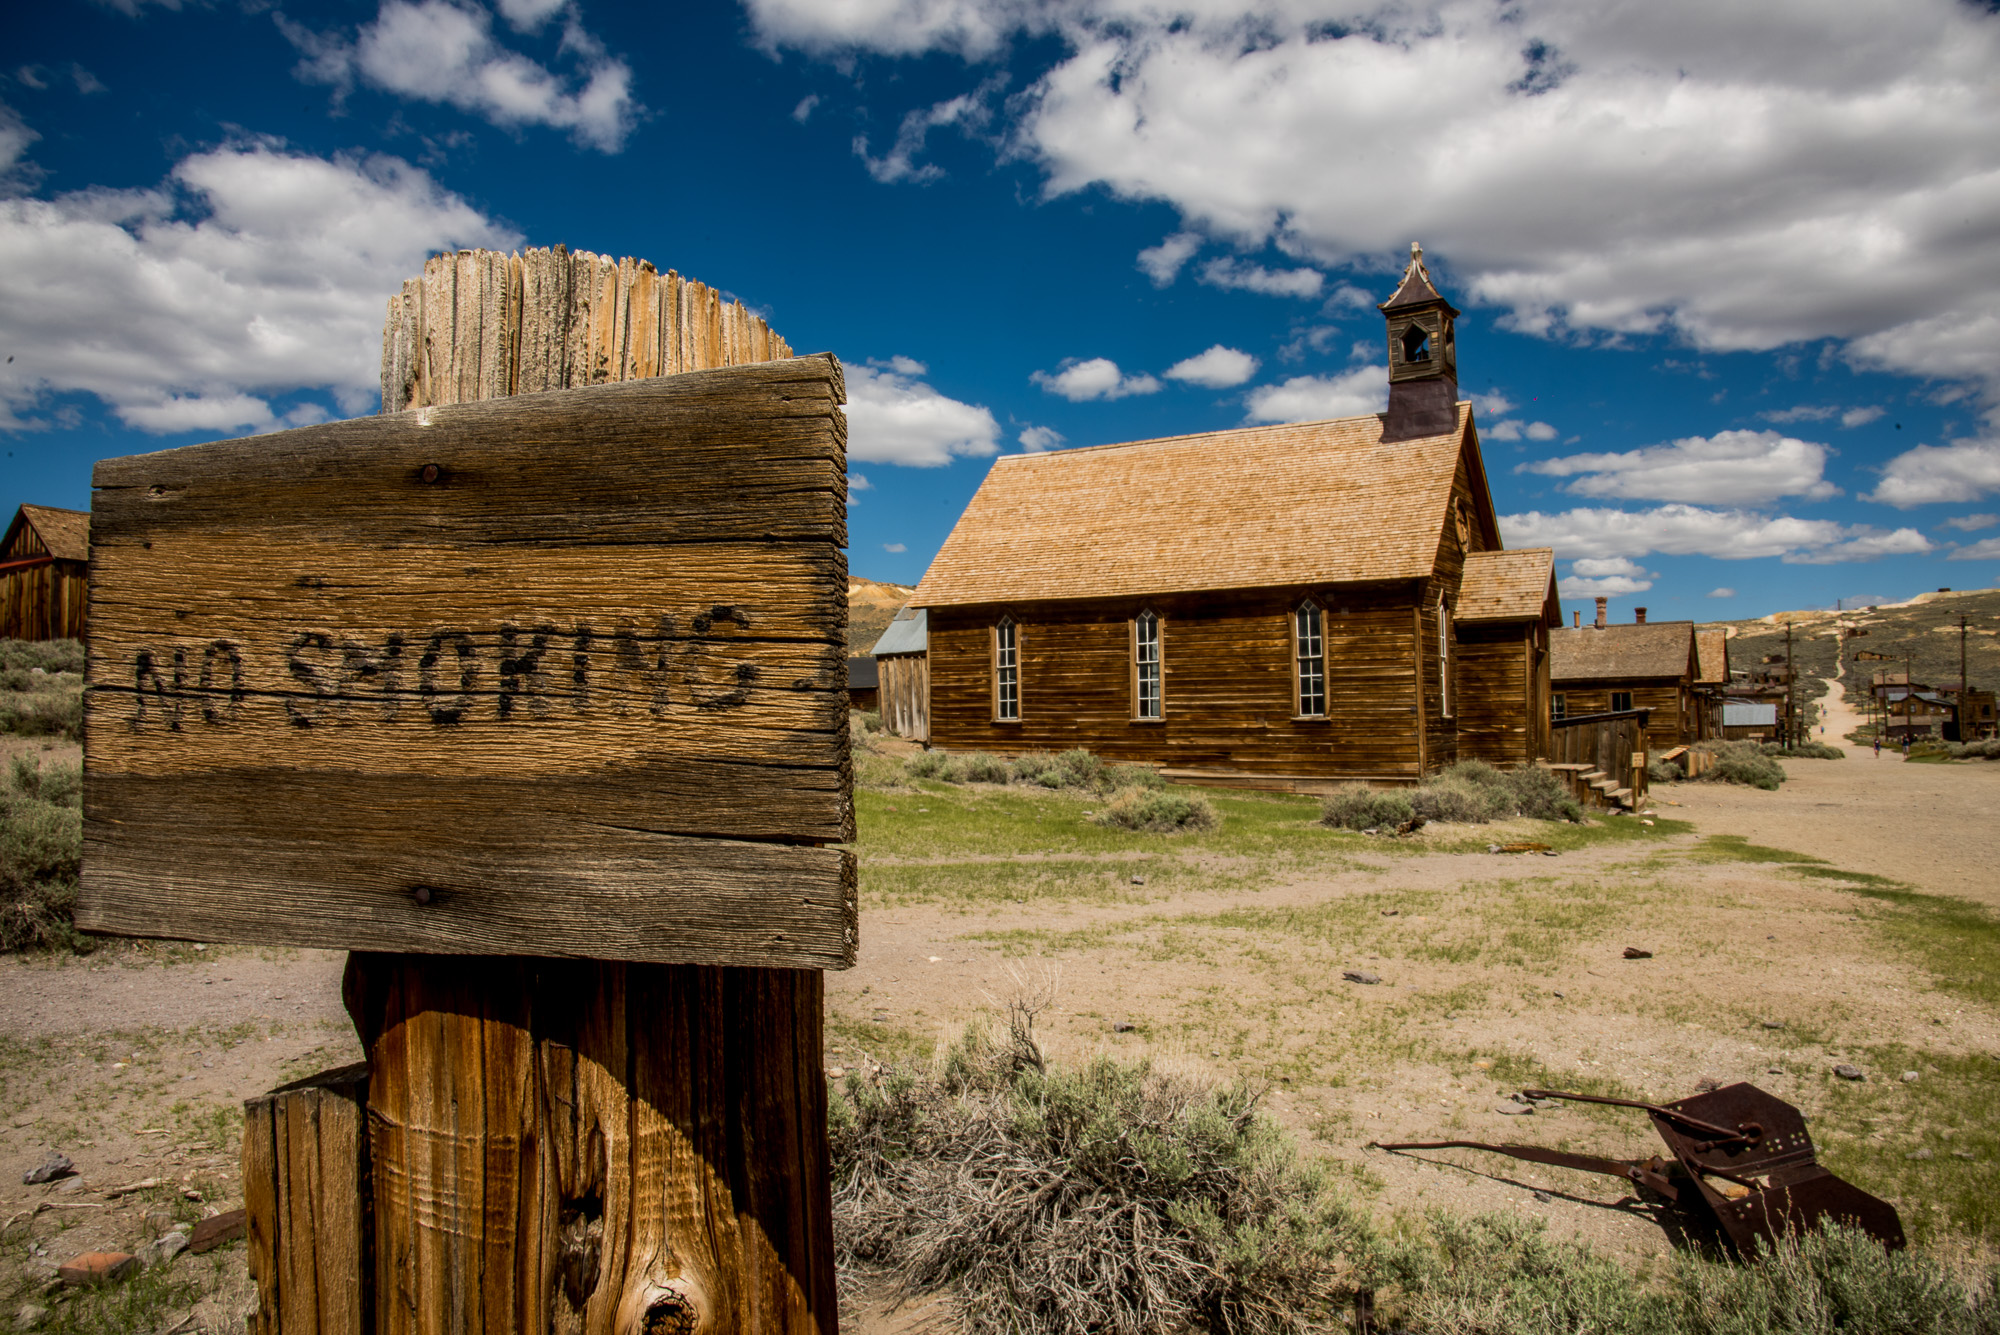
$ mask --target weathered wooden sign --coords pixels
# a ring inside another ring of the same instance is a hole
[[[509,954],[805,968],[844,968],[854,960],[856,913],[853,855],[824,845],[852,839],[843,663],[846,598],[843,382],[837,360],[821,356],[425,409],[106,461],[95,469],[86,730],[85,866],[77,923],[90,930],[149,936],[406,952]]]

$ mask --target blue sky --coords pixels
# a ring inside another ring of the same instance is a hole
[[[648,259],[740,296],[801,350],[834,350],[850,367],[854,572],[914,583],[996,455],[1376,410],[1386,390],[1378,313],[1414,239],[1460,308],[1461,388],[1475,399],[1509,545],[1554,545],[1567,597],[1704,619],[2000,583],[2000,87],[2000,12],[1966,0],[1685,0],[1451,0],[1429,4],[1104,0],[776,0],[634,7],[538,0],[379,0],[350,4],[59,2],[16,12],[0,44],[0,500],[85,506],[96,459],[374,411],[383,303],[438,248],[556,244]]]

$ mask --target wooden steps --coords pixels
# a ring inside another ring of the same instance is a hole
[[[1634,795],[1632,789],[1621,784],[1617,778],[1603,771],[1583,763],[1557,763],[1544,766],[1562,781],[1576,799],[1587,807],[1602,810],[1616,809],[1629,810],[1634,806]]]

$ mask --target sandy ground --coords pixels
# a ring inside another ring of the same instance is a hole
[[[829,979],[830,1067],[866,1064],[871,1032],[947,1038],[1037,977],[1059,976],[1058,1003],[1041,1022],[1047,1047],[1067,1061],[1105,1052],[1268,1086],[1265,1106],[1382,1207],[1516,1210],[1635,1259],[1671,1245],[1659,1222],[1609,1180],[1467,1154],[1439,1163],[1369,1149],[1374,1139],[1518,1139],[1614,1154],[1654,1152],[1640,1116],[1569,1109],[1513,1118],[1495,1111],[1509,1090],[1493,1059],[1534,1062],[1550,1078],[1610,1075],[1664,1099],[1690,1093],[1699,1079],[1751,1079],[1813,1111],[1841,1095],[1824,1073],[1871,1042],[1942,1051],[2000,1050],[1997,1017],[1941,999],[1886,950],[1849,893],[1760,865],[1672,860],[1696,841],[1683,835],[1652,850],[1612,847],[1550,859],[1440,853],[1419,858],[1355,857],[1345,869],[1247,891],[1095,903],[867,906],[859,966]],[[151,946],[71,961],[0,960],[0,1291],[11,1307],[73,1253],[133,1246],[174,1223],[241,1203],[235,1146],[219,1128],[244,1097],[359,1055],[338,995],[342,957],[332,953]],[[1932,889],[2000,904],[1999,765],[1912,765],[1859,752],[1845,761],[1787,763],[1792,779],[1776,794],[1701,784],[1660,789],[1660,813]],[[1528,939],[1518,960],[1500,927],[1475,959],[1435,947],[1533,897],[1570,894],[1577,885],[1613,886],[1623,897],[1553,943]],[[1177,926],[1177,920],[1245,912],[1331,915],[1337,931],[1283,944],[1252,930]],[[249,1292],[238,1246],[223,1253],[215,1289],[185,1330],[239,1331]],[[22,1175],[55,1150],[73,1158],[79,1176],[46,1186],[23,1186]],[[874,1301],[850,1328],[877,1335],[902,1327]],[[1345,967],[1379,972],[1375,987],[1341,981]],[[1623,960],[1626,944],[1654,950],[1651,960]],[[1907,1134],[1891,1114],[1872,1135]],[[151,1177],[159,1186],[120,1195],[114,1190]]]

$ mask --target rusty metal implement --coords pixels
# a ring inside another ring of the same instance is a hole
[[[1463,1141],[1375,1143],[1377,1148],[1393,1151],[1462,1148],[1497,1152],[1522,1160],[1627,1178],[1685,1209],[1706,1208],[1731,1244],[1740,1252],[1755,1253],[1759,1240],[1774,1244],[1780,1235],[1815,1229],[1828,1218],[1860,1229],[1893,1251],[1906,1245],[1899,1217],[1892,1205],[1850,1184],[1817,1163],[1814,1148],[1800,1110],[1753,1085],[1740,1083],[1665,1104],[1545,1090],[1522,1090],[1528,1099],[1557,1099],[1636,1108],[1647,1112],[1672,1157],[1620,1160],[1525,1146]]]

